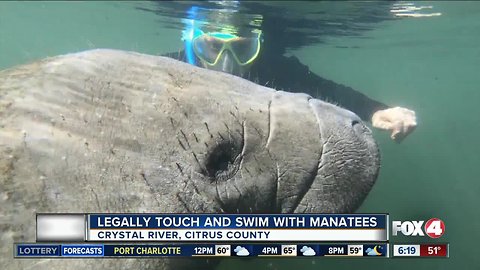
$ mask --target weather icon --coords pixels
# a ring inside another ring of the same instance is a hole
[[[382,251],[383,247],[381,246],[374,246],[373,250],[372,248],[370,248],[366,249],[365,253],[369,256],[381,256],[383,254]]]
[[[302,251],[302,255],[305,256],[315,256],[316,254],[314,250],[310,247],[306,246],[303,246],[300,250],[301,253]]]
[[[237,256],[249,256],[249,251],[244,247],[240,246],[236,246],[235,250],[234,248],[234,252],[235,252]]]

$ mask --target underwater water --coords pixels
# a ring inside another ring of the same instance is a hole
[[[403,2],[405,6],[428,6],[417,13],[432,15],[423,17],[397,16],[391,10],[396,2],[317,2],[311,3],[282,1],[269,3],[251,3],[238,11],[256,15],[261,14],[264,22],[275,19],[284,22],[285,31],[274,42],[284,42],[287,54],[296,56],[314,72],[325,78],[351,87],[375,99],[390,105],[407,107],[417,112],[418,128],[401,144],[393,143],[386,132],[373,131],[382,152],[382,166],[378,181],[358,212],[373,213],[390,213],[391,220],[421,220],[433,217],[441,218],[446,223],[446,232],[441,240],[450,243],[450,259],[444,259],[301,259],[257,259],[243,260],[229,259],[222,262],[218,269],[373,269],[479,269],[480,257],[476,253],[480,232],[480,157],[480,2]],[[177,51],[182,48],[181,31],[186,8],[189,2],[174,3],[94,1],[87,2],[0,2],[0,70],[50,56],[95,48],[111,48],[136,51],[156,55]],[[428,242],[429,239],[412,239],[399,237],[390,239],[394,242]]]

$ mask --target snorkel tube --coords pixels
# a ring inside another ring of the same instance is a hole
[[[185,19],[185,28],[182,32],[182,40],[184,43],[186,61],[192,65],[196,65],[196,58],[193,49],[193,45],[192,43],[195,38],[199,36],[204,33],[194,24],[196,24],[195,17],[196,19],[198,7],[192,6],[188,11],[189,19]]]

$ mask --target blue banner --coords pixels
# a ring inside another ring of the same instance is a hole
[[[243,229],[247,228],[262,229],[272,229],[276,228],[291,229],[386,229],[387,214],[352,214],[346,215],[312,214],[89,214],[88,219],[89,229],[164,229]]]

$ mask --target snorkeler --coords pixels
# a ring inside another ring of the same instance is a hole
[[[284,57],[284,48],[274,42],[269,42],[268,27],[262,24],[263,32],[258,28],[251,29],[243,35],[237,35],[237,30],[227,24],[215,21],[219,26],[220,31],[203,31],[204,25],[211,26],[211,22],[206,23],[203,19],[186,19],[186,27],[182,36],[185,46],[184,50],[179,53],[173,53],[166,55],[195,65],[240,76],[266,86],[276,89],[291,92],[303,92],[320,99],[334,103],[354,112],[365,121],[370,121],[373,127],[390,131],[392,140],[400,142],[416,128],[416,117],[414,111],[400,107],[391,107],[374,100],[351,88],[320,77],[312,72],[295,57]],[[200,8],[195,6],[189,10],[189,14],[197,14]],[[223,13],[222,20],[229,19],[233,17],[222,9]],[[274,30],[275,25],[271,25],[270,30]],[[218,10],[214,12],[209,11],[218,15]]]

